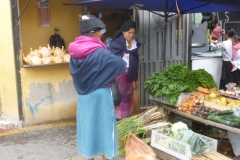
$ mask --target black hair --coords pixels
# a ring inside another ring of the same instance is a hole
[[[121,31],[125,32],[130,30],[131,28],[135,28],[136,30],[136,23],[128,20],[126,21],[125,22],[121,27]]]
[[[132,21],[128,20],[126,21],[125,21],[119,30],[117,30],[112,39],[113,39],[113,40],[117,38],[121,35],[122,35],[122,31],[123,32],[129,31],[131,28],[135,28],[136,30],[136,23]]]
[[[232,27],[228,27],[226,30],[225,34],[229,37],[231,38],[235,35],[235,31]]]
[[[234,35],[233,38],[234,41],[238,43],[240,42],[240,36],[236,35]]]

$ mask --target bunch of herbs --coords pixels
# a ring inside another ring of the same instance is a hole
[[[144,87],[146,91],[147,92],[155,97],[160,97],[165,96],[166,98],[166,102],[171,105],[175,105],[178,100],[179,95],[184,92],[191,92],[196,91],[197,86],[201,86],[205,88],[212,88],[216,87],[216,85],[211,74],[202,69],[193,71],[188,68],[185,64],[174,64],[164,69],[163,72],[156,72],[149,76],[147,80],[144,83]]]

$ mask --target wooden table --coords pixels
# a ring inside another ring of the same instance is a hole
[[[177,108],[166,104],[164,104],[161,102],[159,102],[155,100],[152,101],[155,102],[158,106],[162,107],[167,110],[184,117],[196,122],[201,123],[207,126],[211,126],[222,130],[235,132],[236,133],[240,134],[240,129],[238,128],[232,127],[222,124],[212,121],[205,119],[192,115],[188,114],[184,112],[182,112],[176,109]]]
[[[192,157],[192,160],[232,160],[232,159],[221,154],[217,152],[207,152],[209,153],[204,153],[201,155],[197,155]]]

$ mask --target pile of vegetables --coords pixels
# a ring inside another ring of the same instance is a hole
[[[194,94],[188,98],[186,98],[179,104],[178,109],[179,110],[185,112],[189,114],[192,114],[196,109],[197,108],[201,107],[203,106],[204,94],[200,93],[196,93]]]
[[[180,94],[184,92],[187,93],[196,91],[199,86],[209,89],[214,88],[216,88],[216,85],[212,76],[212,75],[207,72],[203,69],[195,70],[190,70],[186,65],[182,64],[174,64],[164,69],[163,72],[156,72],[149,76],[147,80],[144,83],[144,87],[146,91],[147,92],[151,95],[158,98],[159,97],[165,96],[166,98],[166,102],[171,105],[177,104],[176,103]]]
[[[191,150],[193,155],[201,153],[205,151],[209,147],[206,141],[200,134],[196,133],[189,129],[188,129],[187,125],[181,122],[176,122],[178,123],[174,123],[170,129],[163,129],[161,133],[169,137],[185,143],[190,145],[191,146]],[[159,142],[160,145],[166,144],[163,146],[177,151],[183,154],[186,152],[186,147],[183,145],[179,143],[175,142],[170,143],[164,139],[160,139]]]
[[[125,156],[125,146],[129,133],[132,133],[136,135],[144,134],[150,129],[156,128],[161,126],[165,126],[169,124],[170,123],[165,122],[166,121],[166,118],[163,109],[161,109],[157,107],[152,107],[154,108],[150,108],[144,112],[138,115],[132,116],[121,120],[117,122],[118,138],[118,143],[120,152],[119,155],[121,156]],[[164,122],[164,123],[162,123],[160,122]]]
[[[237,97],[240,92],[240,88],[238,87],[236,83],[228,83],[226,86],[226,91],[222,90],[220,90],[219,89],[220,93],[225,94],[232,96]]]
[[[211,90],[208,90],[204,88],[200,87],[199,86],[197,90],[201,92],[194,93],[188,98],[186,98],[179,104],[177,109],[186,113],[206,119],[207,117],[207,113],[213,113],[217,111],[216,109],[204,106],[204,100],[209,98],[212,97],[217,97],[216,90],[215,88]],[[208,93],[208,95],[207,95],[203,93]]]
[[[212,113],[211,115],[211,113],[207,113],[208,116],[207,119],[210,120],[226,125],[238,128],[240,128],[240,117],[233,115],[234,111],[232,110],[224,110],[224,111]]]

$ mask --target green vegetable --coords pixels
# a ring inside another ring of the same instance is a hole
[[[170,137],[178,140],[188,144],[191,146],[191,150],[193,155],[201,153],[206,150],[206,149],[210,147],[207,144],[206,140],[204,140],[200,134],[196,133],[191,130],[184,128],[180,128],[182,129],[178,129],[176,133],[172,133],[170,136]],[[181,148],[185,149],[182,145],[176,142],[172,144],[172,148],[175,149],[179,150],[181,153]]]
[[[236,123],[237,122],[233,122],[223,119],[219,118],[218,120],[217,118],[217,122],[222,123],[220,124],[224,124],[230,126],[236,127],[240,127],[240,124]]]
[[[216,114],[220,115],[224,115],[233,114],[235,112],[232,110],[223,110],[225,111],[221,111]]]
[[[159,97],[165,96],[166,98],[166,102],[171,105],[175,105],[181,93],[186,92],[192,92],[197,90],[195,89],[199,86],[210,89],[216,87],[216,85],[213,78],[211,74],[202,69],[191,71],[186,65],[182,64],[176,64],[169,66],[162,71],[164,72],[156,72],[149,76],[147,80],[144,83],[144,89],[151,95],[158,98]]]
[[[209,120],[213,120],[213,119],[215,115],[213,114],[210,115],[206,118]]]
[[[238,122],[230,121],[232,120],[234,119],[228,120],[230,118],[228,117],[233,118],[232,116],[234,115],[229,116],[231,115],[217,115],[213,114],[209,116],[208,115],[208,119],[222,124],[234,127],[238,127],[239,129],[240,125]]]
[[[218,122],[220,120],[225,118],[225,116],[221,116],[215,115],[212,117],[212,120]]]
[[[214,113],[209,112],[205,112],[205,115],[208,116],[212,115]]]
[[[193,70],[190,74],[190,79],[193,81],[195,81],[195,84],[199,85],[196,88],[199,86],[203,87],[204,88],[212,89],[212,88],[216,87],[216,83],[215,83],[213,78],[212,75],[207,72],[203,69],[198,69],[200,70]],[[195,89],[194,87],[193,89]]]
[[[240,122],[240,118],[234,115],[227,115],[226,114],[225,119],[232,122]]]
[[[240,124],[236,122],[232,122],[231,121],[230,126],[240,128]]]

